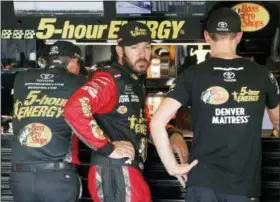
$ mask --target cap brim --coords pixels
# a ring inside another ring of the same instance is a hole
[[[118,43],[118,45],[123,46],[130,46],[134,45],[138,43],[145,42],[151,43],[152,41],[150,37],[146,37],[147,36],[143,37],[138,37],[134,39],[127,40],[123,40]]]

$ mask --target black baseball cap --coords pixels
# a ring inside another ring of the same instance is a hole
[[[147,42],[151,43],[151,33],[149,29],[145,24],[138,22],[131,21],[121,27],[119,32],[118,35],[118,39],[117,41],[119,46],[131,46],[141,42]]]
[[[67,56],[72,58],[73,57],[77,57],[83,60],[83,58],[81,56],[81,51],[79,47],[70,42],[66,41],[56,41],[53,45],[49,46],[49,48],[48,55],[52,57],[59,56]]]
[[[210,33],[234,33],[241,32],[241,21],[240,17],[237,12],[230,8],[224,7],[223,8],[219,8],[211,13],[208,19],[207,26],[207,31]]]

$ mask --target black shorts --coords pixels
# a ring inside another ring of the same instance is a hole
[[[259,202],[259,199],[257,198],[250,198],[246,196],[242,196],[225,194],[220,193],[213,190],[201,187],[191,186],[192,187],[188,187],[187,192],[186,201],[189,202]]]

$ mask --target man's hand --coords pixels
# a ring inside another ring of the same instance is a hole
[[[131,142],[125,141],[113,141],[112,143],[114,146],[115,147],[114,151],[110,154],[109,158],[116,159],[120,159],[127,158],[131,161],[133,161],[135,157],[135,151],[134,147]]]
[[[186,143],[182,135],[178,133],[174,133],[170,138],[170,144],[174,152],[176,152],[179,158],[181,164],[187,163],[188,161],[188,148]]]
[[[177,164],[175,168],[171,171],[168,171],[169,174],[176,177],[182,186],[185,188],[185,186],[187,179],[187,175],[190,170],[197,165],[198,161],[196,160],[195,159],[192,163],[188,164]]]
[[[278,138],[280,137],[279,131],[277,129],[273,129],[272,134],[274,136]]]

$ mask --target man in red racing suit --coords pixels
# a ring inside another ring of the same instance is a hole
[[[144,24],[133,22],[123,26],[119,33],[118,45],[116,49],[119,59],[118,63],[106,68],[97,71],[86,84],[75,92],[65,105],[64,116],[66,120],[81,140],[85,143],[92,149],[91,162],[92,166],[90,169],[88,179],[88,187],[92,198],[94,202],[104,201],[105,202],[152,202],[149,188],[142,175],[143,165],[147,156],[147,122],[145,102],[145,89],[141,75],[146,72],[148,66],[151,58],[151,40],[150,31]],[[168,132],[173,142],[171,142],[178,154],[182,162],[186,162],[187,146],[181,134],[171,127],[168,127]]]

